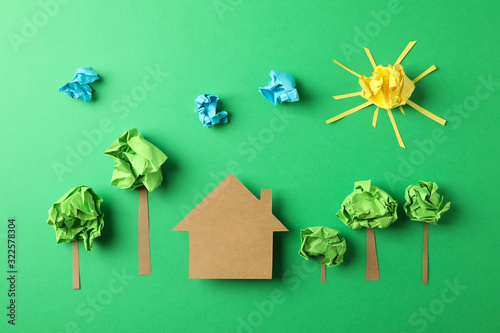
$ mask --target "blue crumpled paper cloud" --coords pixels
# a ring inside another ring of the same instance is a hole
[[[284,102],[294,102],[299,101],[299,97],[297,89],[295,89],[295,82],[294,78],[290,75],[286,73],[281,73],[277,71],[271,70],[270,75],[272,80],[268,82],[268,86],[258,89],[264,97],[274,105],[283,103]]]
[[[197,97],[195,101],[198,106],[195,112],[199,113],[199,118],[201,122],[204,126],[209,128],[216,124],[224,124],[228,122],[228,114],[226,111],[216,112],[217,102],[219,101],[219,97],[215,95],[204,94]]]
[[[90,101],[92,97],[92,89],[89,84],[99,79],[98,74],[89,67],[83,68],[78,68],[73,79],[73,82],[68,83],[61,87],[59,91],[64,93],[72,98],[77,98],[82,100],[86,102]]]

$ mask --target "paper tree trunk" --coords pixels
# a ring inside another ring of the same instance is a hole
[[[80,289],[80,283],[79,264],[79,254],[78,241],[72,241],[73,264],[73,289]]]
[[[429,223],[425,222],[424,223],[424,234],[423,255],[423,284],[426,285],[428,284],[428,231]]]
[[[149,230],[148,198],[148,192],[145,186],[140,188],[139,204],[138,225],[138,249],[139,271],[139,275],[151,275],[150,245]]]
[[[321,284],[326,284],[326,267],[323,263],[323,265],[321,265]],[[325,257],[323,254],[321,257],[321,261],[322,261],[326,258]]]
[[[366,268],[366,280],[380,280],[377,254],[375,236],[373,228],[366,228],[367,232],[366,247],[367,247]]]

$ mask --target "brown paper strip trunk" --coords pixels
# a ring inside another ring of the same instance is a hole
[[[151,275],[150,247],[149,230],[148,198],[148,190],[144,187],[140,187],[139,210],[138,233],[138,249],[139,271],[139,275]]]
[[[366,266],[366,280],[380,280],[379,275],[379,271],[377,254],[375,236],[373,228],[366,228],[367,234],[366,245],[367,249]]]
[[[424,222],[424,230],[423,259],[423,284],[426,285],[428,284],[428,228],[429,224],[426,222]]]
[[[74,241],[72,242],[73,266],[73,289],[80,289],[80,284],[79,263],[79,254],[78,241]]]
[[[321,265],[321,284],[326,284],[326,267],[325,265]],[[321,257],[321,261],[323,261],[325,257],[323,254]]]

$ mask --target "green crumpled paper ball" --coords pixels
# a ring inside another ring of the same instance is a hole
[[[86,251],[92,251],[92,241],[101,235],[101,231],[104,226],[103,215],[99,206],[103,200],[92,188],[81,185],[73,188],[52,205],[49,211],[49,216],[47,223],[53,226],[56,232],[56,239],[57,243],[66,243],[72,241],[76,241],[83,239]]]
[[[371,185],[371,180],[355,182],[354,186],[354,190],[350,195],[346,197],[342,204],[341,208],[336,215],[342,222],[352,229],[360,229],[361,227],[372,228],[386,228],[397,220],[397,209],[398,203],[389,194],[377,187]]]
[[[311,227],[300,231],[301,243],[301,247],[299,253],[301,256],[308,260],[312,256],[324,255],[325,257],[320,264],[330,267],[336,266],[342,263],[344,254],[346,250],[346,243],[345,238],[338,236],[339,231],[326,227]]]
[[[404,209],[407,215],[414,221],[427,222],[436,225],[443,214],[450,209],[451,203],[449,202],[443,205],[444,198],[437,192],[438,186],[435,182],[429,182],[419,181],[417,185],[411,185],[406,189],[405,194],[406,202],[404,206]]]
[[[106,150],[104,154],[111,157],[117,163],[114,168],[111,183],[111,185],[115,185],[120,189],[128,188],[133,190],[144,185],[150,194],[161,185],[163,178],[162,176],[161,165],[166,161],[167,157],[162,151],[148,141],[135,128],[127,131],[121,136]]]

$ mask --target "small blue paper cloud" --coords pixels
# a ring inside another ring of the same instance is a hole
[[[92,97],[92,89],[89,84],[99,79],[98,74],[89,67],[83,68],[78,68],[73,79],[73,82],[68,83],[61,87],[59,91],[64,93],[72,98],[77,98],[82,100],[86,102],[90,101]]]
[[[224,124],[228,122],[228,114],[226,111],[216,112],[217,102],[219,101],[219,97],[215,95],[204,94],[197,97],[195,101],[198,106],[195,112],[199,113],[199,118],[201,122],[204,126],[209,128],[216,124]]]
[[[294,102],[299,101],[299,97],[297,89],[295,89],[295,82],[294,78],[290,75],[286,73],[281,73],[277,71],[271,70],[270,75],[272,80],[268,82],[268,86],[258,89],[264,97],[274,105],[283,103],[284,102]]]

